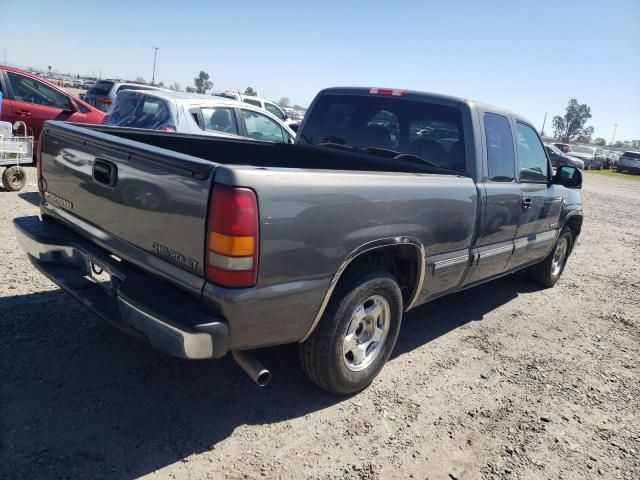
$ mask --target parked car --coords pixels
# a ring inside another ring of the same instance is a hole
[[[630,151],[626,151],[619,159],[617,165],[617,171],[619,172],[640,173],[640,152]]]
[[[549,288],[559,280],[582,226],[581,171],[564,165],[554,175],[535,127],[519,115],[461,98],[391,89],[337,88],[320,91],[307,113],[295,145],[277,145],[215,137],[177,135],[163,132],[50,122],[43,136],[40,215],[15,219],[16,238],[34,266],[87,307],[126,332],[167,353],[189,359],[218,358],[230,351],[241,367],[259,384],[267,383],[271,374],[248,352],[254,348],[298,342],[303,370],[315,384],[336,394],[351,394],[369,386],[391,355],[406,311],[437,298],[528,267],[536,283]],[[84,168],[71,171],[55,163],[71,151]],[[378,119],[393,119],[399,127],[397,139]]]
[[[562,151],[562,152],[567,153],[571,152],[572,148],[573,147],[569,144],[565,143],[554,143],[553,145]]]
[[[580,169],[584,169],[585,164],[581,159],[568,155],[552,144],[544,144],[553,167],[557,168],[564,165],[572,166]]]
[[[112,110],[114,102],[118,93],[125,90],[152,90],[167,91],[166,89],[144,84],[124,82],[113,80],[97,80],[87,91],[84,98],[89,104],[94,106],[99,109],[108,113]]]
[[[47,120],[59,120],[77,123],[98,124],[102,123],[105,114],[58,86],[38,76],[22,70],[4,66],[0,66],[0,89],[3,95],[2,100],[1,120],[13,123],[17,121],[22,121],[26,123],[29,133],[34,136],[36,150],[43,124]]]
[[[124,90],[119,93],[111,113],[105,120],[105,124],[114,126],[153,129],[182,133],[219,135],[280,143],[293,143],[295,133],[269,112],[247,104],[228,99],[182,92],[150,90]]]
[[[267,111],[273,115],[290,128],[293,126],[299,126],[300,121],[296,119],[291,118],[277,103],[254,96],[245,95],[231,92],[214,92],[212,96],[216,96],[231,99],[258,107]]]
[[[607,168],[606,158],[603,149],[599,147],[594,147],[579,145],[577,146],[572,146],[571,152],[571,156],[581,159],[584,163],[586,169],[602,169]]]

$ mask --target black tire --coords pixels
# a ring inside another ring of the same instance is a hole
[[[537,264],[530,269],[530,276],[531,280],[540,285],[547,288],[552,287],[556,284],[563,272],[572,249],[574,239],[572,231],[569,227],[565,227],[560,234],[554,246],[549,254],[541,263]],[[561,244],[566,241],[566,251],[558,270],[558,266],[554,261],[559,248],[561,248]]]
[[[23,168],[16,166],[12,167],[6,168],[2,174],[2,184],[5,190],[12,191],[18,191],[22,189],[26,185],[26,181],[27,177],[26,172]]]
[[[346,395],[360,391],[367,387],[379,373],[391,354],[396,342],[402,320],[403,306],[401,291],[395,278],[387,272],[369,267],[356,267],[342,278],[327,307],[321,320],[313,333],[299,348],[301,367],[309,379],[321,388],[337,395]],[[348,365],[350,352],[344,355],[343,344],[357,308],[361,305],[366,305],[371,299],[383,297],[389,307],[387,336],[383,341],[372,346],[378,345],[370,364],[361,370],[353,371]]]

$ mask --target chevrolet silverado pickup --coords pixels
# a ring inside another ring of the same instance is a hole
[[[37,269],[96,314],[131,335],[170,355],[190,359],[218,358],[230,352],[242,368],[261,386],[269,381],[271,373],[257,361],[251,349],[298,342],[302,369],[315,384],[335,394],[355,393],[370,384],[393,352],[404,312],[437,298],[525,268],[539,285],[550,288],[558,281],[582,227],[581,171],[564,165],[554,172],[539,135],[527,120],[509,111],[460,98],[401,90],[374,88],[332,88],[321,91],[313,101],[294,145],[277,144],[104,126],[81,126],[60,122],[46,122],[41,139],[38,166],[40,216],[14,219],[17,240]]]

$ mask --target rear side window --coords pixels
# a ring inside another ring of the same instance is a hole
[[[156,129],[175,129],[175,125],[170,107],[164,100],[131,91],[124,91],[119,94],[117,98],[111,114],[106,123],[110,125],[133,128]]]
[[[374,95],[332,94],[319,97],[309,114],[304,129],[301,133],[300,142],[347,150],[392,159],[399,162],[422,163],[426,166],[433,166],[461,172],[465,171],[465,153],[461,112],[457,108],[423,101],[393,98]]]
[[[99,81],[92,85],[87,92],[87,94],[105,95],[109,93],[114,84],[113,82],[103,81]]]
[[[509,120],[505,117],[501,115],[490,113],[484,114],[484,122],[487,151],[488,173],[490,180],[496,182],[510,182],[514,180],[515,176],[515,157],[512,132]]]
[[[546,182],[548,173],[548,161],[539,138],[532,127],[516,121],[517,150],[519,166],[520,166],[520,180],[523,182]]]
[[[640,153],[634,152],[625,152],[623,155],[623,157],[627,158],[636,159],[640,159]]]
[[[234,134],[238,134],[238,130],[235,115],[232,108],[201,108],[204,124],[204,129],[210,131],[216,131]]]

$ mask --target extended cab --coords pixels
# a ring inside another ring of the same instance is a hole
[[[393,350],[404,312],[436,298],[527,267],[533,279],[546,288],[556,284],[582,227],[581,171],[564,165],[553,174],[542,140],[528,121],[508,111],[459,98],[390,89],[338,88],[321,91],[311,105],[294,146],[103,126],[81,127],[60,122],[47,122],[42,136],[39,178],[41,216],[15,219],[17,239],[36,268],[94,312],[126,332],[171,355],[192,359],[219,358],[229,351],[258,384],[267,383],[270,374],[246,351],[266,346],[299,342],[302,367],[311,380],[331,393],[346,394],[365,388],[381,369]]]

